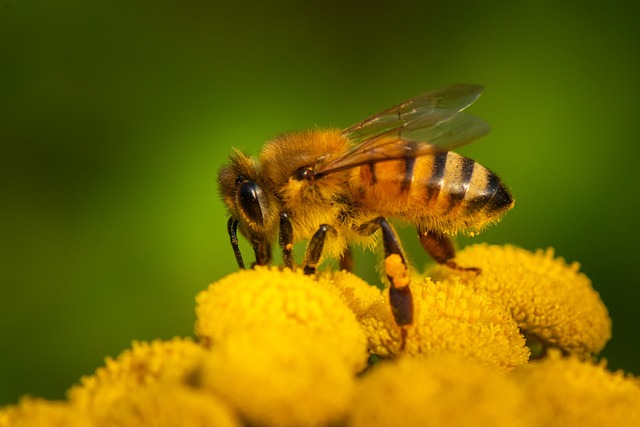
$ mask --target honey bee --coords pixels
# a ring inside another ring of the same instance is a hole
[[[351,269],[350,244],[373,246],[377,240],[376,231],[381,231],[386,261],[395,254],[402,268],[386,267],[392,312],[397,325],[404,327],[412,324],[413,306],[408,281],[406,258],[397,235],[387,218],[395,218],[416,227],[419,241],[435,261],[455,269],[480,271],[473,267],[461,267],[455,261],[455,250],[448,236],[461,232],[473,233],[498,220],[515,205],[511,194],[498,177],[483,166],[450,150],[476,140],[488,133],[490,127],[484,121],[463,111],[480,96],[483,86],[458,84],[431,91],[392,107],[344,130],[310,130],[284,134],[266,143],[257,160],[236,149],[218,175],[219,191],[230,216],[227,229],[239,268],[246,268],[238,244],[237,229],[252,244],[257,265],[270,263],[272,244],[277,241],[281,247],[284,265],[295,268],[293,245],[300,240],[309,240],[303,264],[305,274],[313,274],[324,256],[339,258],[341,268]]]

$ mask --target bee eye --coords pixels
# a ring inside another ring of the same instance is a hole
[[[253,221],[262,225],[263,223],[263,216],[261,202],[264,198],[263,191],[259,185],[254,182],[244,182],[241,186],[238,194],[240,206],[249,218]]]

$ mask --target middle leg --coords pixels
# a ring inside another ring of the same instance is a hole
[[[315,274],[317,268],[319,264],[327,234],[328,232],[336,233],[336,230],[331,226],[327,224],[321,224],[318,229],[309,241],[305,257],[304,266],[304,274],[308,275]]]

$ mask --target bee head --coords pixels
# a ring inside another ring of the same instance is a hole
[[[230,162],[220,170],[218,176],[219,192],[231,217],[237,219],[241,233],[251,241],[259,241],[269,242],[273,241],[276,232],[279,212],[277,198],[266,189],[260,177],[258,165],[254,159],[239,151],[235,151],[230,157]]]

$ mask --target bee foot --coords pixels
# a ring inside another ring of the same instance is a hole
[[[407,331],[409,326],[407,325],[403,325],[405,326],[401,326],[400,331],[401,329],[401,342],[400,351],[404,351],[406,342],[407,340]]]
[[[463,267],[458,265],[455,261],[449,260],[445,262],[445,265],[452,269],[460,271],[471,272],[475,273],[476,274],[481,274],[482,270],[481,268],[475,267]]]

